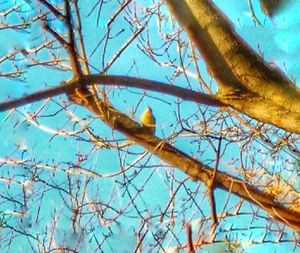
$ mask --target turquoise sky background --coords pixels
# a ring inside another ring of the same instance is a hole
[[[1,137],[0,154],[0,212],[8,227],[0,231],[0,252],[38,252],[39,243],[43,241],[50,245],[50,235],[53,231],[54,244],[74,248],[79,252],[132,252],[136,245],[136,234],[141,225],[141,216],[147,222],[142,231],[146,233],[143,245],[143,252],[163,252],[163,247],[174,253],[174,246],[186,242],[186,234],[183,223],[190,222],[195,233],[210,225],[200,220],[211,215],[204,185],[190,180],[183,173],[168,166],[152,155],[146,153],[138,144],[119,149],[92,146],[88,132],[81,132],[83,124],[88,125],[94,134],[114,145],[126,142],[125,136],[112,130],[86,110],[77,106],[69,104],[65,95],[21,107],[14,111],[0,112],[0,133]],[[200,133],[202,117],[210,117],[218,130],[221,124],[216,118],[217,110],[169,96],[141,90],[109,87],[109,99],[116,108],[138,120],[139,116],[147,106],[152,106],[157,122],[156,136],[167,138],[174,134],[179,136],[170,140],[174,146],[212,167],[215,165],[215,154],[211,145],[217,146],[217,139],[210,143],[204,138],[199,145],[199,136],[182,130],[182,126]],[[216,0],[215,2],[233,22],[237,32],[256,50],[263,54],[264,58],[283,71],[300,86],[299,64],[300,48],[300,20],[299,15],[300,1],[291,1],[272,18],[266,17],[261,10],[257,0],[252,0],[256,16],[264,26],[256,26],[251,17],[247,0]],[[192,64],[186,67],[188,75],[174,74],[180,64],[177,44],[173,43],[166,49],[161,38],[173,34],[177,26],[169,15],[165,6],[161,6],[161,13],[166,16],[161,25],[161,33],[158,32],[158,17],[153,15],[141,35],[125,50],[108,71],[108,74],[127,75],[160,81],[204,91],[195,78],[195,69]],[[97,26],[98,12],[90,12],[97,1],[80,1],[81,12],[85,42],[93,74],[101,71],[140,25],[129,25],[125,18],[132,17],[134,9],[141,18],[146,7],[152,8],[158,1],[137,0],[129,5],[131,11],[123,11],[109,27],[111,35],[116,37],[105,46],[103,42],[94,53],[97,45],[108,31],[107,22],[119,7],[119,1],[113,0],[103,6]],[[203,247],[203,252],[223,252],[228,249],[223,241],[225,237],[230,241],[238,240],[241,244],[239,252],[300,252],[293,242],[300,239],[296,233],[286,228],[283,236],[285,243],[275,244],[277,233],[265,233],[266,220],[249,215],[254,210],[263,216],[267,214],[245,202],[240,210],[246,215],[225,218],[218,227],[221,231],[217,238],[218,243]],[[296,168],[299,158],[283,151],[274,155],[258,140],[253,140],[244,152],[240,152],[242,141],[228,144],[219,168],[237,177],[238,173],[234,168],[240,165],[241,156],[247,165],[253,161],[253,168],[260,168],[262,163],[271,174],[276,173],[288,180],[292,177],[291,183],[299,192],[300,186]],[[0,101],[22,96],[47,87],[54,86],[71,77],[71,72],[33,65],[19,52],[15,57],[17,64],[26,72],[19,80],[0,77]],[[25,49],[29,51],[51,37],[42,30],[38,21],[21,31],[0,29],[0,59],[16,50]],[[19,1],[1,2],[0,11],[19,5],[22,11],[17,15],[0,16],[0,21],[14,23],[19,22],[20,16],[26,18],[35,17],[38,12],[36,1]],[[216,198],[218,211],[222,212],[225,203],[229,198],[227,212],[233,212],[239,198],[217,189]],[[70,188],[73,195],[83,201],[82,218],[74,231],[72,224],[72,208],[75,204],[69,194]],[[171,191],[177,190],[174,211],[177,218],[176,225],[171,226],[170,212],[163,218],[159,215],[169,203]],[[157,57],[161,66],[148,58],[139,48],[147,44],[147,37],[152,46],[160,53]],[[216,91],[216,85],[207,73],[203,61],[199,58],[200,71],[206,82],[211,84],[211,90]],[[0,73],[13,71],[14,67],[8,60],[0,63]],[[47,50],[41,50],[36,57],[46,62],[51,56]],[[62,34],[66,28],[56,20],[50,23]],[[88,203],[96,203],[103,217],[92,212]],[[182,56],[185,62],[189,61],[190,50],[188,46],[183,49]],[[62,58],[67,57],[63,50],[52,50]],[[270,240],[265,243],[258,243],[265,236]],[[23,217],[14,212],[27,210]],[[155,245],[161,238],[165,237],[161,246]],[[16,181],[8,183],[2,178],[11,178]],[[186,34],[180,33],[181,39],[186,41]],[[25,195],[27,206],[21,206]],[[128,170],[125,177],[123,172],[116,176],[122,170]],[[36,238],[27,237],[26,233],[32,234]],[[180,115],[183,125],[177,122]],[[30,117],[37,112],[38,118]],[[189,197],[196,201],[186,202]],[[134,195],[135,205],[130,200]],[[58,0],[50,3],[60,4]],[[227,122],[233,126],[235,122]]]

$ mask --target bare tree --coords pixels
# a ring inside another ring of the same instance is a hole
[[[21,98],[7,98],[0,103],[2,113],[1,137],[6,138],[1,149],[1,187],[1,251],[14,252],[18,249],[35,252],[136,252],[196,252],[201,249],[216,252],[242,252],[246,248],[268,244],[297,249],[299,242],[300,221],[299,174],[300,93],[296,85],[281,72],[272,67],[236,34],[232,25],[223,13],[209,0],[187,1],[179,0],[153,1],[149,2],[128,0],[120,1],[57,1],[38,0],[1,4],[1,33],[10,40],[11,49],[3,50],[0,60],[1,83],[12,97],[21,92]],[[148,105],[152,106],[156,122],[156,131],[140,123],[138,117]],[[280,6],[270,1],[260,1],[265,12],[270,15]]]

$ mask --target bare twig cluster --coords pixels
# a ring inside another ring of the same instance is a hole
[[[24,248],[36,252],[117,252],[123,249],[133,252],[197,252],[202,249],[217,252],[242,252],[246,248],[266,244],[288,245],[297,248],[299,244],[300,218],[299,178],[299,135],[254,119],[233,109],[236,93],[224,97],[216,95],[218,86],[214,79],[220,80],[214,67],[206,68],[201,55],[196,50],[194,41],[189,39],[162,2],[130,0],[118,1],[59,1],[38,0],[16,5],[2,2],[0,13],[0,32],[29,33],[26,44],[16,45],[0,56],[0,81],[11,85],[10,97],[25,84],[30,92],[18,99],[1,97],[0,112],[8,112],[1,119],[1,136],[11,136],[3,142],[4,150],[0,157],[0,228],[3,235],[0,240],[0,249],[17,249],[19,239],[24,243]],[[160,109],[153,108],[157,120],[156,135],[146,130],[136,119],[141,110],[150,103],[156,103]]]

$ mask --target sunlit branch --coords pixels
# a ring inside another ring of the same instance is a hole
[[[280,71],[270,66],[267,62],[245,43],[235,31],[233,25],[217,6],[210,0],[184,1],[186,0],[165,0],[171,13],[175,16],[181,27],[185,29],[189,37],[193,42],[201,54],[209,71],[218,84],[218,98],[225,103],[231,105],[236,109],[262,122],[269,123],[277,126],[294,133],[300,133],[300,91],[291,80],[290,80]]]
[[[179,169],[194,179],[209,185],[213,176],[213,169],[183,152],[157,137],[148,132],[145,132],[143,127],[137,122],[117,110],[108,104],[105,112],[99,110],[99,107],[98,103],[103,104],[100,100],[96,103],[93,99],[88,99],[89,103],[84,105],[87,108],[113,129],[120,131],[138,144],[142,146],[150,152],[154,154],[165,162],[174,167]],[[215,175],[214,187],[225,190],[239,196],[261,208],[270,214],[275,219],[284,223],[297,231],[300,231],[300,212],[291,208],[288,208],[276,201],[276,196],[272,194],[264,192],[236,177],[234,177],[222,172],[217,172]],[[100,108],[104,108],[102,104]]]

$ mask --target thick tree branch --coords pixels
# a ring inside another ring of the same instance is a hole
[[[189,36],[200,52],[204,59],[210,72],[217,81],[219,86],[218,94],[218,98],[225,103],[231,105],[238,110],[262,122],[270,123],[289,131],[296,133],[300,133],[300,90],[278,70],[271,67],[244,42],[235,32],[230,22],[214,4],[209,0],[165,0],[171,12],[177,19],[180,24],[187,32]]]
[[[87,98],[89,103],[84,106],[96,115],[113,129],[120,131],[132,140],[175,168],[179,169],[194,179],[209,185],[214,173],[214,169],[205,165],[157,137],[146,131],[140,124],[124,114],[120,112],[108,104],[106,104],[100,100],[96,101],[95,97],[91,97]],[[225,190],[238,196],[258,206],[274,217],[273,218],[300,232],[300,212],[293,209],[288,208],[277,202],[274,195],[258,190],[253,186],[238,178],[234,177],[222,172],[215,172],[214,183],[214,187]],[[83,79],[78,81],[85,83]]]

